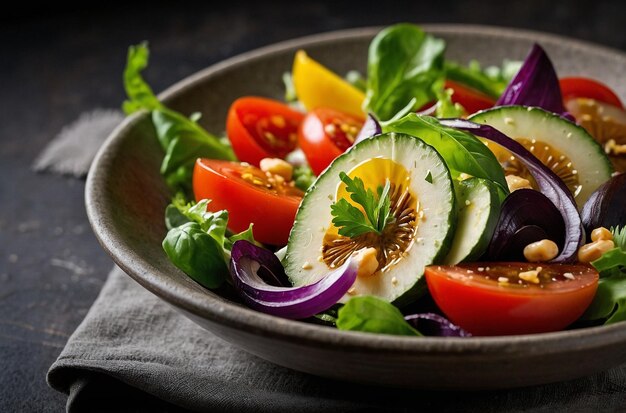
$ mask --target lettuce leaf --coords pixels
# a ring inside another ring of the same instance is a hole
[[[417,26],[410,24],[397,24],[382,30],[372,41],[369,48],[367,86],[364,108],[366,112],[374,113],[378,119],[385,120],[390,119],[413,99],[412,109],[417,109],[436,99],[432,91],[432,84],[443,76],[443,55],[445,48],[445,41],[426,34]]]

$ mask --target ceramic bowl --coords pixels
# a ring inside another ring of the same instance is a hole
[[[543,334],[498,337],[452,338],[414,338],[340,331],[332,328],[273,317],[249,309],[236,302],[201,287],[169,262],[161,247],[165,233],[164,210],[170,199],[170,194],[159,172],[162,154],[146,112],[128,118],[112,133],[97,156],[90,172],[86,189],[86,204],[90,222],[99,241],[117,264],[140,284],[211,332],[251,353],[280,365],[316,375],[354,382],[403,387],[451,389],[488,389],[525,386],[559,381],[591,374],[626,361],[626,323]],[[159,96],[172,108],[187,114],[202,111],[201,125],[216,133],[223,131],[228,107],[233,100],[244,95],[257,95],[281,99],[284,90],[280,75],[290,69],[295,50],[301,48],[340,74],[355,68],[365,73],[368,44],[379,29],[371,28],[326,33],[285,42],[246,53],[212,66],[175,84]],[[461,62],[477,59],[484,65],[500,64],[504,58],[523,59],[533,42],[538,42],[546,49],[561,76],[576,74],[600,79],[626,98],[624,75],[626,55],[603,47],[551,35],[497,28],[459,25],[426,25],[425,30],[445,39],[448,46],[446,56]]]

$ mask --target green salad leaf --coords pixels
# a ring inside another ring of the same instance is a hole
[[[332,222],[338,229],[339,234],[353,238],[368,232],[373,232],[381,234],[389,221],[393,219],[390,207],[390,183],[387,179],[385,186],[378,187],[376,195],[371,189],[365,189],[363,181],[359,177],[351,178],[344,172],[340,172],[339,176],[341,181],[345,183],[347,192],[350,193],[350,198],[362,207],[363,211],[353,205],[344,198],[341,199],[331,205]]]
[[[388,302],[379,298],[372,296],[361,296],[354,297],[347,301],[345,305],[339,309],[336,324],[337,328],[341,330],[357,331],[373,333],[397,335],[410,336],[422,336],[422,334],[407,323],[399,309]]]
[[[605,319],[605,324],[609,324],[620,321],[626,320],[626,273],[622,272],[606,278],[600,278],[597,291],[593,301],[581,318],[589,320],[596,320]]]
[[[366,111],[374,113],[378,119],[387,120],[393,117],[398,111],[402,109],[414,98],[412,109],[416,109],[435,99],[432,89],[433,82],[443,77],[443,55],[445,48],[445,41],[424,33],[418,26],[403,23],[391,26],[383,30],[374,38],[369,47],[368,60],[367,86],[364,107]]]
[[[367,81],[359,71],[355,70],[352,70],[347,72],[345,76],[345,80],[360,91],[365,93],[367,89]]]
[[[503,170],[493,153],[480,140],[470,133],[442,126],[436,118],[411,113],[399,119],[389,122],[382,123],[383,132],[399,132],[418,137],[428,144],[434,147],[443,158],[447,165],[453,178],[458,178],[463,173],[475,177],[483,178],[495,183],[501,195],[509,193]]]
[[[149,49],[146,43],[129,47],[127,62],[123,78],[128,98],[123,104],[124,113],[130,114],[140,110],[150,111],[158,139],[165,153],[161,168],[161,172],[165,177],[169,186],[176,190],[183,190],[189,194],[192,170],[195,160],[200,157],[228,160],[236,160],[234,153],[228,143],[204,130],[197,122],[199,118],[198,114],[194,114],[189,118],[164,106],[155,95],[150,87],[143,78],[141,72],[148,66],[149,56]]]
[[[246,240],[253,243],[258,244],[254,239],[252,224],[243,232],[229,236],[227,228],[228,220],[228,211],[224,210],[213,212],[207,211],[210,200],[204,199],[196,203],[186,201],[183,193],[178,193],[167,207],[165,214],[165,220],[168,231],[162,245],[164,250],[174,265],[205,287],[210,288],[218,288],[228,275],[228,262],[230,258],[230,251],[234,242],[238,240]]]
[[[610,230],[613,235],[614,248],[606,252],[598,259],[591,262],[592,266],[599,271],[600,277],[596,294],[592,303],[583,316],[584,319],[595,320],[604,319],[606,324],[626,320],[626,226],[613,228],[612,226]]]
[[[223,249],[215,239],[205,231],[195,222],[188,222],[182,225],[169,230],[162,244],[163,248],[171,262],[193,279],[202,285],[210,289],[217,288],[222,284],[228,274],[227,264],[224,258]]]

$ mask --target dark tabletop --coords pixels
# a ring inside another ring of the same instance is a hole
[[[96,108],[118,108],[124,97],[121,79],[127,46],[143,40],[150,41],[152,52],[151,65],[145,76],[157,92],[198,70],[232,55],[278,41],[314,33],[344,28],[388,24],[401,21],[426,22],[458,22],[518,27],[562,34],[611,46],[626,51],[626,39],[623,28],[626,4],[619,1],[548,2],[529,0],[516,3],[500,1],[450,1],[412,2],[410,6],[390,1],[378,2],[251,2],[224,1],[220,6],[187,3],[169,8],[152,4],[63,9],[49,6],[35,10],[21,6],[0,16],[0,411],[62,411],[67,398],[46,386],[45,374],[95,299],[112,264],[92,235],[84,209],[82,180],[32,172],[31,163],[51,138],[84,111]]]

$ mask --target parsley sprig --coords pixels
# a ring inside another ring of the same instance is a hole
[[[363,181],[359,177],[351,178],[344,172],[340,172],[339,176],[341,181],[345,183],[347,192],[350,193],[350,199],[361,206],[363,210],[359,209],[343,198],[331,205],[332,222],[338,229],[339,234],[347,237],[354,238],[368,232],[374,232],[380,235],[387,225],[394,220],[391,213],[390,184],[388,179],[384,186],[379,186],[375,193],[370,189],[366,190]]]

